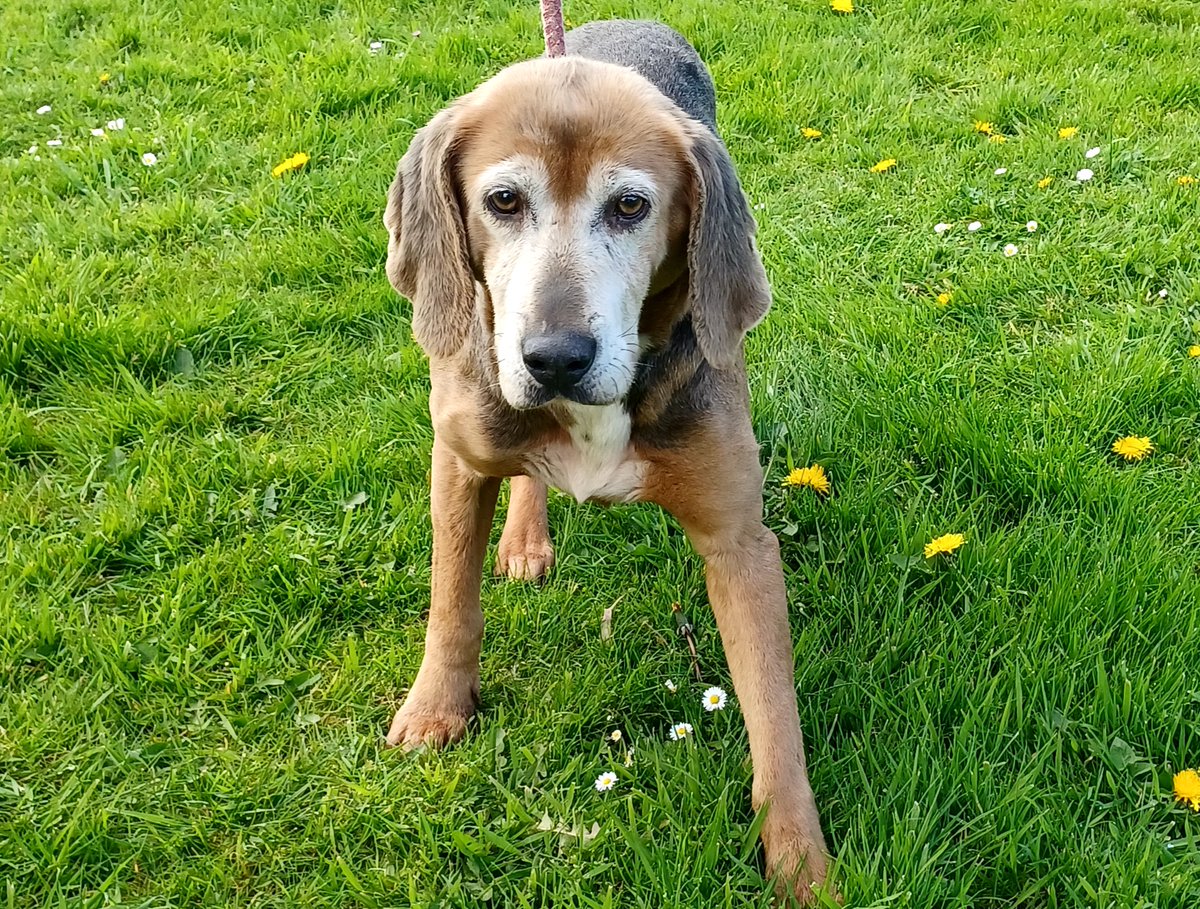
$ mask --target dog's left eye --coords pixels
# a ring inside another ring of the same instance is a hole
[[[514,191],[507,189],[500,189],[489,194],[486,199],[486,206],[495,214],[502,217],[510,217],[516,215],[521,209],[521,197]]]
[[[643,196],[633,193],[626,193],[613,200],[613,213],[617,220],[623,223],[633,223],[642,219],[649,212],[649,201]]]

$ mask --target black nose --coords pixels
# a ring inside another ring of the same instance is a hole
[[[524,362],[529,372],[539,384],[554,392],[565,393],[579,383],[593,364],[597,347],[595,339],[586,335],[567,332],[557,332],[526,336],[523,342],[522,351]]]

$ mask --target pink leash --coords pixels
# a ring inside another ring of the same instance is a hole
[[[562,6],[562,0],[541,0],[541,13],[547,57],[559,57],[565,55],[565,30]]]

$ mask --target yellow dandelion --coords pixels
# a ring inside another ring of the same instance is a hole
[[[1189,175],[1181,175],[1175,180],[1179,186],[1191,186],[1197,182],[1196,178]]]
[[[937,295],[936,301],[939,306],[945,307],[952,301],[952,292],[944,292]]]
[[[99,75],[99,83],[102,85],[109,84],[111,77],[108,72],[104,72]]]
[[[853,13],[854,9],[852,0],[831,0],[830,6],[833,11],[846,14]]]
[[[988,141],[992,143],[998,144],[1002,144],[1007,141],[1007,137],[1001,134],[990,134],[988,137]]]
[[[992,135],[994,128],[992,123],[988,121],[980,121],[978,120],[973,123],[974,130],[985,135]]]
[[[1037,181],[1037,188],[1043,190],[1049,187],[1053,181],[1053,176],[1047,176]]]
[[[298,169],[302,167],[310,161],[310,156],[303,152],[298,152],[285,160],[272,169],[272,177],[278,177],[284,174]]]
[[[1192,810],[1200,812],[1200,773],[1192,769],[1186,769],[1174,775],[1173,780],[1174,795],[1177,800],[1189,806]]]
[[[793,469],[782,481],[782,485],[786,487],[808,487],[821,494],[829,494],[831,490],[831,483],[826,473],[821,465],[817,464],[809,467]]]
[[[1149,455],[1155,448],[1149,437],[1125,436],[1115,441],[1112,446],[1113,452],[1128,461],[1140,461]]]
[[[1073,126],[1067,126],[1059,128],[1058,132],[1059,139],[1072,139],[1078,132],[1078,128]]]
[[[822,137],[823,134],[821,130],[809,127],[804,127],[801,131],[802,136],[809,139],[814,139]]]
[[[883,173],[891,170],[898,164],[897,160],[893,158],[888,158],[880,161],[869,169],[873,173]]]
[[[929,559],[939,554],[949,554],[954,552],[965,543],[965,537],[961,534],[945,534],[924,545],[924,558]]]
[[[1187,350],[1187,354],[1189,358],[1200,358],[1200,345],[1191,345]]]

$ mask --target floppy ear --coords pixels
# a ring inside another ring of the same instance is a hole
[[[454,184],[453,161],[458,135],[456,110],[454,106],[441,112],[417,132],[399,163],[390,191],[383,221],[389,232],[387,274],[394,288],[413,302],[413,335],[429,357],[450,357],[462,347],[475,314],[475,289],[469,266],[464,222]]]
[[[689,292],[693,323],[701,351],[713,367],[727,368],[737,364],[743,336],[765,316],[771,303],[768,280],[754,241],[756,225],[727,149],[711,131],[697,122],[691,132],[693,143],[688,155],[694,172],[693,207],[688,246]]]

